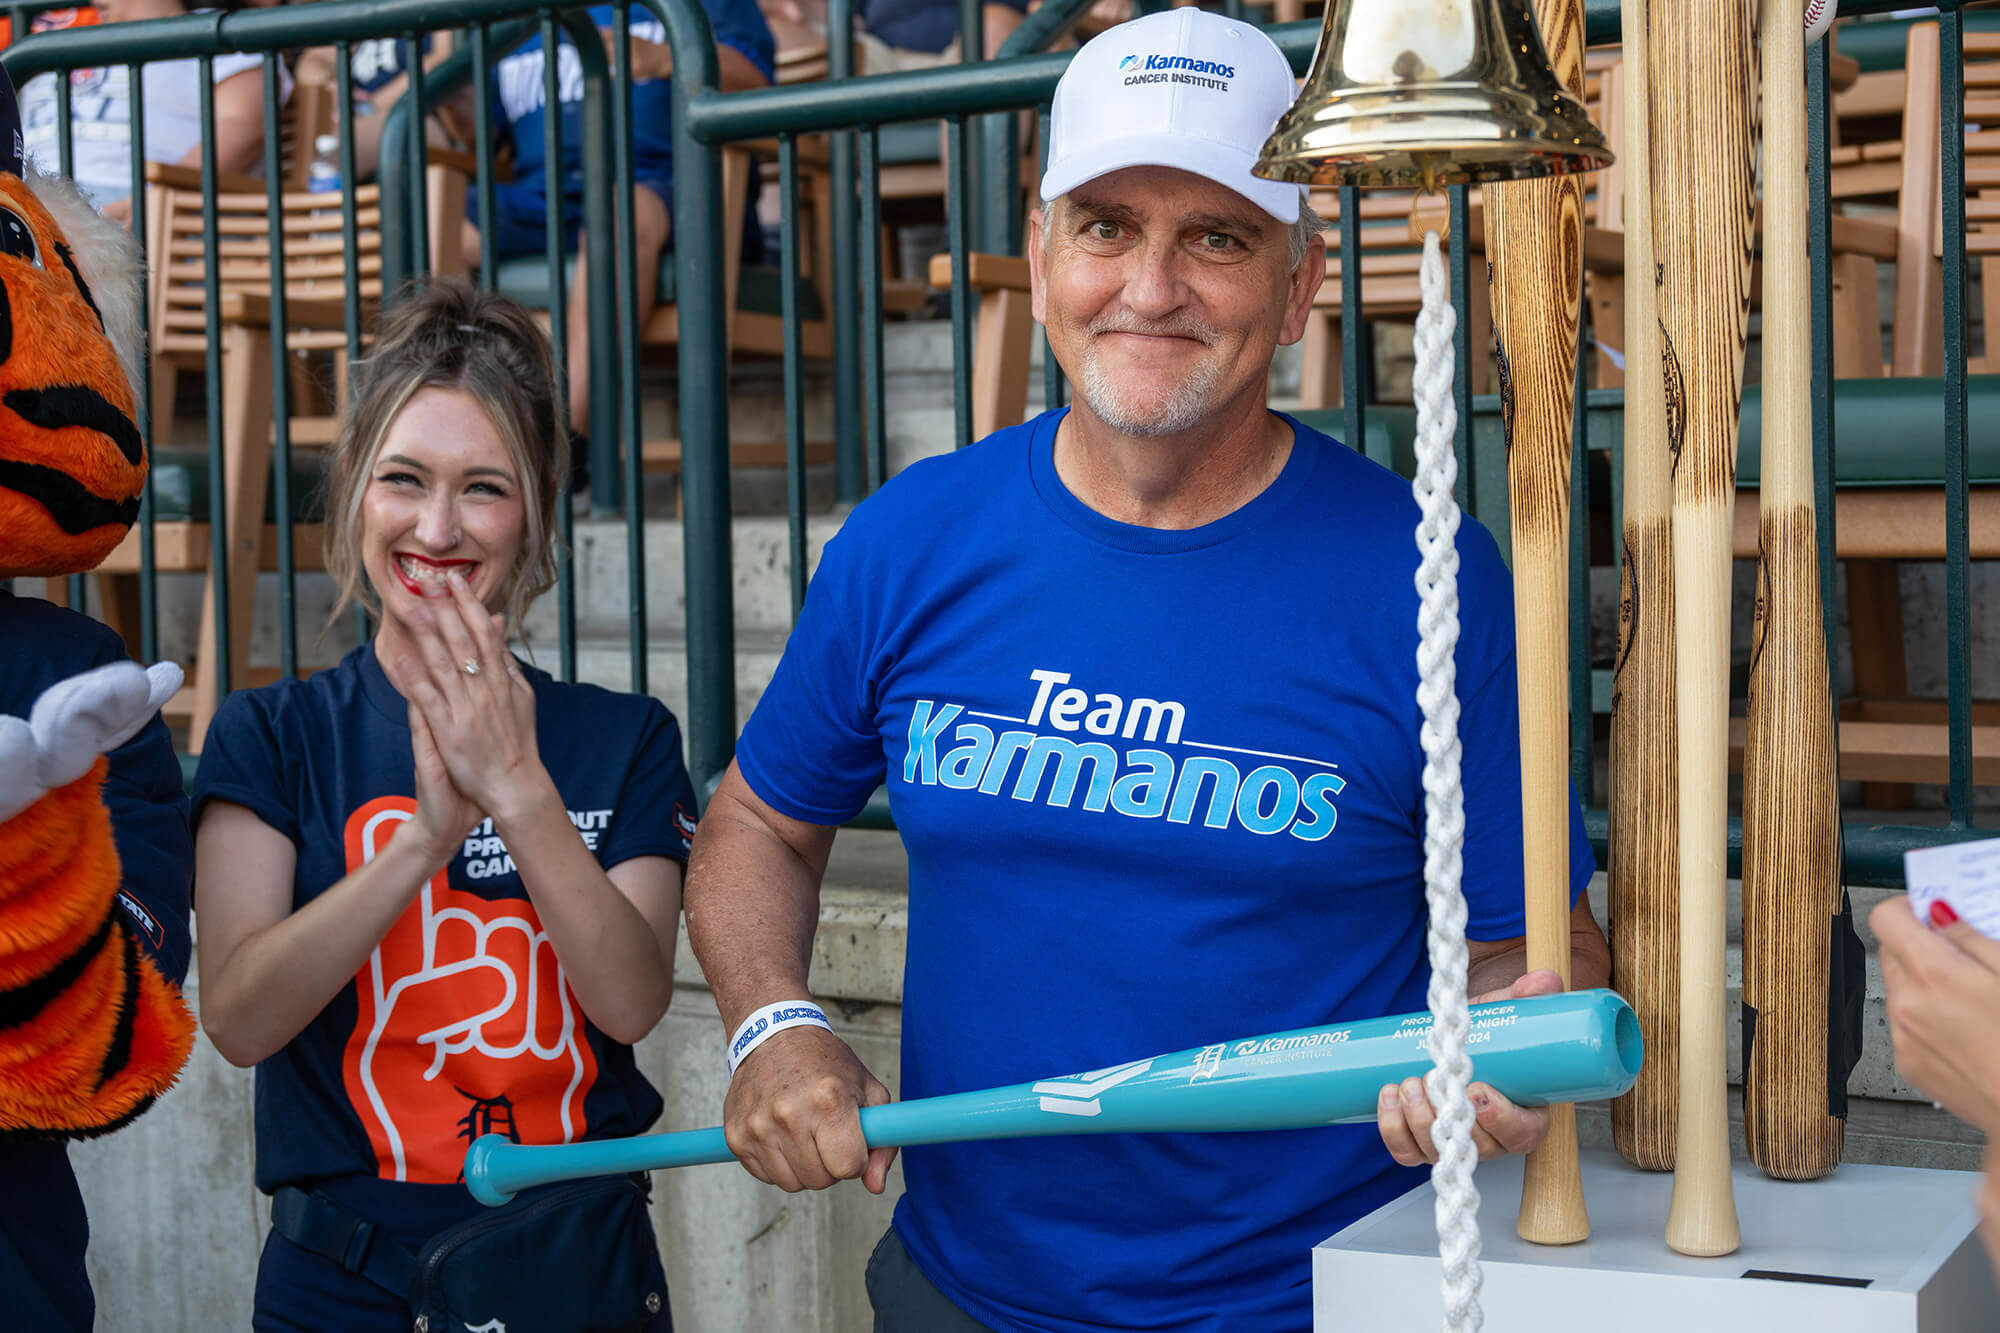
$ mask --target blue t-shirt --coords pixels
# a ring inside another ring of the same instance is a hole
[[[157,717],[111,755],[103,794],[123,875],[118,901],[135,941],[153,957],[163,974],[177,982],[185,978],[190,958],[189,910],[193,852],[181,772],[166,725]],[[9,1327],[30,1331],[90,1328],[94,1304],[84,1266],[87,1231],[83,1205],[62,1142],[25,1136],[0,1136],[0,1290],[7,1293]],[[56,682],[128,656],[121,640],[107,626],[71,611],[0,589],[0,713],[26,718],[39,694]]]
[[[546,189],[547,164],[544,155],[544,51],[538,34],[502,58],[496,67],[492,95],[496,114],[509,129],[514,148],[516,181]],[[671,180],[672,134],[670,80],[651,80],[632,83],[634,168],[639,178],[666,184]],[[736,49],[769,79],[775,75],[775,40],[755,0],[702,0],[719,43]],[[558,96],[561,106],[562,177],[566,192],[582,190],[582,104],[585,87],[580,59],[566,35],[559,41]],[[628,29],[632,37],[664,45],[667,41],[664,25],[642,6],[629,10]],[[615,7],[601,4],[588,10],[592,23],[607,29],[615,22]]]
[[[890,46],[905,50],[932,53],[942,52],[960,33],[960,8],[957,0],[861,0],[855,14],[867,32]],[[1026,0],[997,0],[1010,8],[1026,11]],[[987,49],[985,56],[990,59],[996,52]]]
[[[255,1094],[256,1176],[259,1188],[341,1177],[381,1186],[346,1196],[362,1212],[477,1209],[459,1184],[470,1140],[489,1131],[534,1144],[635,1135],[657,1119],[662,1099],[634,1065],[632,1049],[594,1029],[577,1004],[519,876],[489,821],[474,832],[389,931],[355,977],[287,1047],[258,1065]],[[416,807],[407,706],[365,644],[329,671],[229,696],[208,731],[195,785],[196,820],[210,800],[233,801],[291,839],[298,849],[293,898],[300,907],[372,857]],[[658,700],[564,683],[530,667],[540,754],[576,827],[606,869],[637,856],[666,856],[685,863],[697,813],[676,722]]]
[[[1062,486],[1051,459],[1060,411],[908,469],[859,507],[829,544],[778,672],[743,733],[736,758],[750,787],[783,815],[828,826],[852,817],[883,780],[910,860],[901,1096],[911,1099],[1039,1079],[1244,1036],[1425,1008],[1426,980],[1413,501],[1407,482],[1302,425],[1281,474],[1262,494],[1218,521],[1182,532],[1129,526],[1094,512]],[[908,1149],[896,1227],[917,1264],[957,1305],[994,1330],[1305,1330],[1310,1324],[1309,1247],[1423,1178],[1394,1165],[1372,1125],[1280,1133],[1049,1138]],[[1464,884],[1473,939],[1506,939],[1524,933],[1512,586],[1488,532],[1468,522],[1459,534],[1462,637],[1457,654],[1466,817]],[[1571,866],[1579,894],[1594,868],[1577,812]]]

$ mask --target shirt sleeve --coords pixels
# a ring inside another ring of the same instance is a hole
[[[203,747],[193,789],[192,816],[196,827],[209,801],[225,801],[248,808],[266,824],[289,837],[295,846],[303,848],[303,835],[298,816],[290,800],[276,727],[260,691],[231,694],[223,703],[211,723]]]
[[[177,983],[185,979],[191,955],[190,915],[193,851],[188,802],[183,786],[181,767],[165,725],[157,716],[136,736],[109,754],[109,771],[103,792],[121,865],[120,903],[138,941],[154,958],[163,973]]]
[[[884,746],[875,721],[863,591],[868,584],[859,556],[865,541],[854,532],[868,507],[864,504],[828,546],[772,680],[742,732],[736,755],[739,771],[756,794],[786,817],[821,825],[838,825],[855,816],[885,778]]]
[[[121,871],[119,903],[137,941],[153,957],[164,975],[177,983],[185,979],[191,956],[190,918],[193,853],[188,804],[180,763],[165,723],[156,715],[139,733],[108,754],[108,771],[102,794],[110,818]],[[106,632],[94,646],[91,667],[128,659],[121,642]]]
[[[642,856],[663,856],[686,864],[697,822],[697,801],[685,763],[679,726],[670,711],[655,700],[647,699],[647,720],[597,858],[607,871],[623,861]]]
[[[717,43],[737,50],[762,72],[768,81],[775,81],[775,40],[761,10],[754,0],[703,0],[704,7],[709,15]]]
[[[1458,663],[1465,828],[1462,885],[1468,908],[1467,937],[1483,941],[1510,939],[1525,935],[1522,820],[1517,669],[1513,632],[1511,582],[1489,533],[1468,522],[1461,535],[1461,605],[1468,615]],[[1570,794],[1570,882],[1572,907],[1587,888],[1596,867],[1574,790]]]

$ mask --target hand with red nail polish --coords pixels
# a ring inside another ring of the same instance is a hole
[[[1899,1076],[1951,1112],[1990,1134],[2000,1131],[2000,1048],[1991,1039],[1993,1025],[2000,1016],[2000,944],[1971,929],[1943,899],[1933,901],[1926,926],[1903,895],[1882,902],[1870,915],[1887,996],[1889,1023]]]

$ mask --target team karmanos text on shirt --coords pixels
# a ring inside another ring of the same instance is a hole
[[[1180,701],[1088,691],[1071,684],[1071,673],[1039,668],[1029,671],[1022,697],[1032,697],[1023,717],[980,711],[962,703],[919,698],[912,709],[902,781],[946,787],[1067,808],[1079,800],[1082,810],[1187,824],[1197,817],[1210,829],[1237,827],[1262,836],[1284,832],[1311,843],[1331,835],[1339,817],[1333,800],[1347,785],[1333,763],[1306,757],[1183,738],[1189,707]],[[961,716],[1106,738],[1092,741],[1039,730],[997,729]],[[1249,770],[1219,753],[1193,753],[1179,759],[1153,742],[1200,751],[1223,751],[1241,757]],[[1121,748],[1119,742],[1144,741],[1147,745]]]

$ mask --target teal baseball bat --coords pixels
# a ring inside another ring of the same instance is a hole
[[[862,1108],[859,1121],[869,1147],[906,1146],[975,1140],[1112,1132],[1200,1132],[1290,1129],[1374,1121],[1379,1088],[1426,1072],[1431,1064],[1425,1045],[1432,1017],[1418,1013],[1243,1038],[1044,1081]],[[1476,1077],[1521,1106],[1610,1099],[1631,1088],[1644,1057],[1639,1025],[1630,1005],[1610,990],[1592,990],[1473,1005],[1468,1043]],[[463,1176],[472,1195],[490,1206],[505,1203],[520,1190],[555,1181],[734,1160],[720,1127],[700,1130],[557,1145],[522,1145],[489,1133],[469,1149]]]

